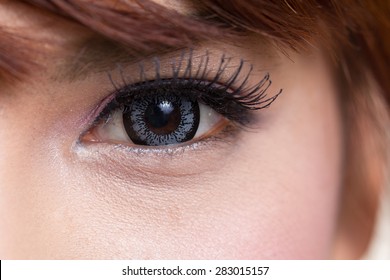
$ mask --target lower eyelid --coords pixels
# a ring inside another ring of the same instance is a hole
[[[81,141],[77,142],[73,149],[76,155],[81,159],[83,158],[88,161],[93,161],[95,157],[99,162],[103,162],[99,158],[103,156],[108,160],[117,160],[117,158],[124,158],[117,161],[124,164],[130,164],[134,160],[149,163],[153,165],[161,166],[161,159],[167,159],[172,160],[174,155],[174,162],[187,162],[189,157],[196,155],[197,159],[200,155],[209,156],[219,154],[226,156],[226,151],[232,152],[235,149],[231,149],[232,146],[237,147],[236,143],[241,139],[240,134],[243,132],[241,128],[224,118],[223,123],[215,128],[209,137],[201,137],[194,141],[193,140],[172,146],[169,145],[156,147],[152,146],[129,145],[115,141],[108,144],[104,141],[92,141],[82,138]],[[127,161],[123,161],[129,154],[133,160]],[[155,168],[150,166],[151,170]],[[144,160],[148,157],[148,161]],[[178,167],[175,163],[174,166]]]

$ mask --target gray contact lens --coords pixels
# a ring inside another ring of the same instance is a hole
[[[154,95],[146,96],[133,100],[124,111],[123,116],[124,127],[131,140],[136,144],[140,145],[155,146],[177,144],[191,140],[195,135],[199,125],[199,105],[197,101],[184,96],[180,96],[173,94],[165,94],[161,95]]]

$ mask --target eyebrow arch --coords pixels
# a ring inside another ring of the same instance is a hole
[[[77,42],[74,46],[69,46],[68,50],[74,50],[74,55],[64,58],[58,58],[61,65],[55,79],[68,79],[72,80],[85,76],[86,72],[94,70],[103,71],[120,62],[132,63],[141,58],[155,54],[164,54],[168,52],[191,46],[196,42],[219,38],[229,38],[229,33],[226,29],[229,25],[212,22],[200,11],[195,9],[193,4],[184,14],[176,12],[172,7],[166,7],[149,0],[141,1],[100,1],[60,0],[30,0],[26,2],[49,11],[60,17],[64,17],[93,31],[95,35]],[[186,0],[185,3],[191,4],[191,0]]]
[[[217,35],[221,36],[221,29],[222,25],[213,24],[208,20],[193,6],[185,14],[181,14],[171,7],[166,7],[156,3],[152,0],[134,1],[116,0],[118,1],[92,1],[70,0],[30,0],[26,2],[48,10],[55,14],[72,20],[107,38],[119,43],[133,47],[134,49],[145,50],[155,45],[170,46],[176,46],[190,43],[195,39],[201,39],[210,38]],[[183,3],[191,3],[187,0]]]

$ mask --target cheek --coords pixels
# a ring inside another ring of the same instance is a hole
[[[258,258],[285,259],[328,259],[332,249],[343,179],[343,137],[341,116],[336,91],[325,67],[316,68],[317,75],[310,75],[314,70],[309,67],[300,66],[304,70],[288,69],[278,77],[274,75],[275,80],[287,81],[288,92],[274,104],[257,131],[245,133],[238,149],[240,153],[230,160],[230,165],[218,175],[215,181],[223,183],[220,200],[213,203],[222,203],[226,214],[219,221],[224,227],[217,232],[223,232],[232,249],[229,253],[236,257],[247,259]]]
[[[305,71],[301,71],[293,77],[294,82],[290,84],[289,90],[282,102],[277,103],[273,112],[275,116],[270,126],[266,125],[258,137],[252,136],[247,151],[251,151],[246,157],[255,158],[250,166],[257,166],[258,173],[254,173],[252,184],[263,190],[263,211],[259,214],[263,222],[259,227],[260,238],[265,244],[259,252],[260,256],[265,256],[273,258],[329,258],[337,217],[340,192],[342,188],[343,158],[343,142],[340,112],[335,89],[331,87],[332,83],[327,77],[326,73],[318,73],[318,78],[313,77],[308,81],[305,77],[311,76]],[[283,110],[278,112],[278,108],[283,106]],[[293,71],[288,71],[290,78]]]
[[[340,192],[342,188],[343,160],[343,140],[340,113],[334,89],[328,86],[329,81],[314,79],[309,83],[297,83],[295,87],[291,86],[288,94],[272,107],[269,117],[257,132],[245,134],[245,141],[240,142],[240,155],[231,160],[231,165],[219,175],[216,181],[224,182],[223,190],[231,195],[230,202],[226,197],[224,207],[229,213],[219,220],[225,226],[218,232],[223,232],[230,245],[235,251],[230,253],[235,257],[246,259],[260,258],[281,259],[325,259],[330,257],[338,213]]]

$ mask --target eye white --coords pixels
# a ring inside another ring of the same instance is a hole
[[[101,142],[105,141],[120,142],[128,142],[132,143],[131,139],[130,139],[125,130],[123,122],[123,115],[122,110],[118,109],[113,111],[110,116],[108,120],[104,123],[100,124],[95,128],[95,132]]]
[[[194,137],[194,139],[202,136],[206,133],[211,129],[221,120],[222,116],[210,107],[199,102],[200,119],[198,128],[196,133]]]

